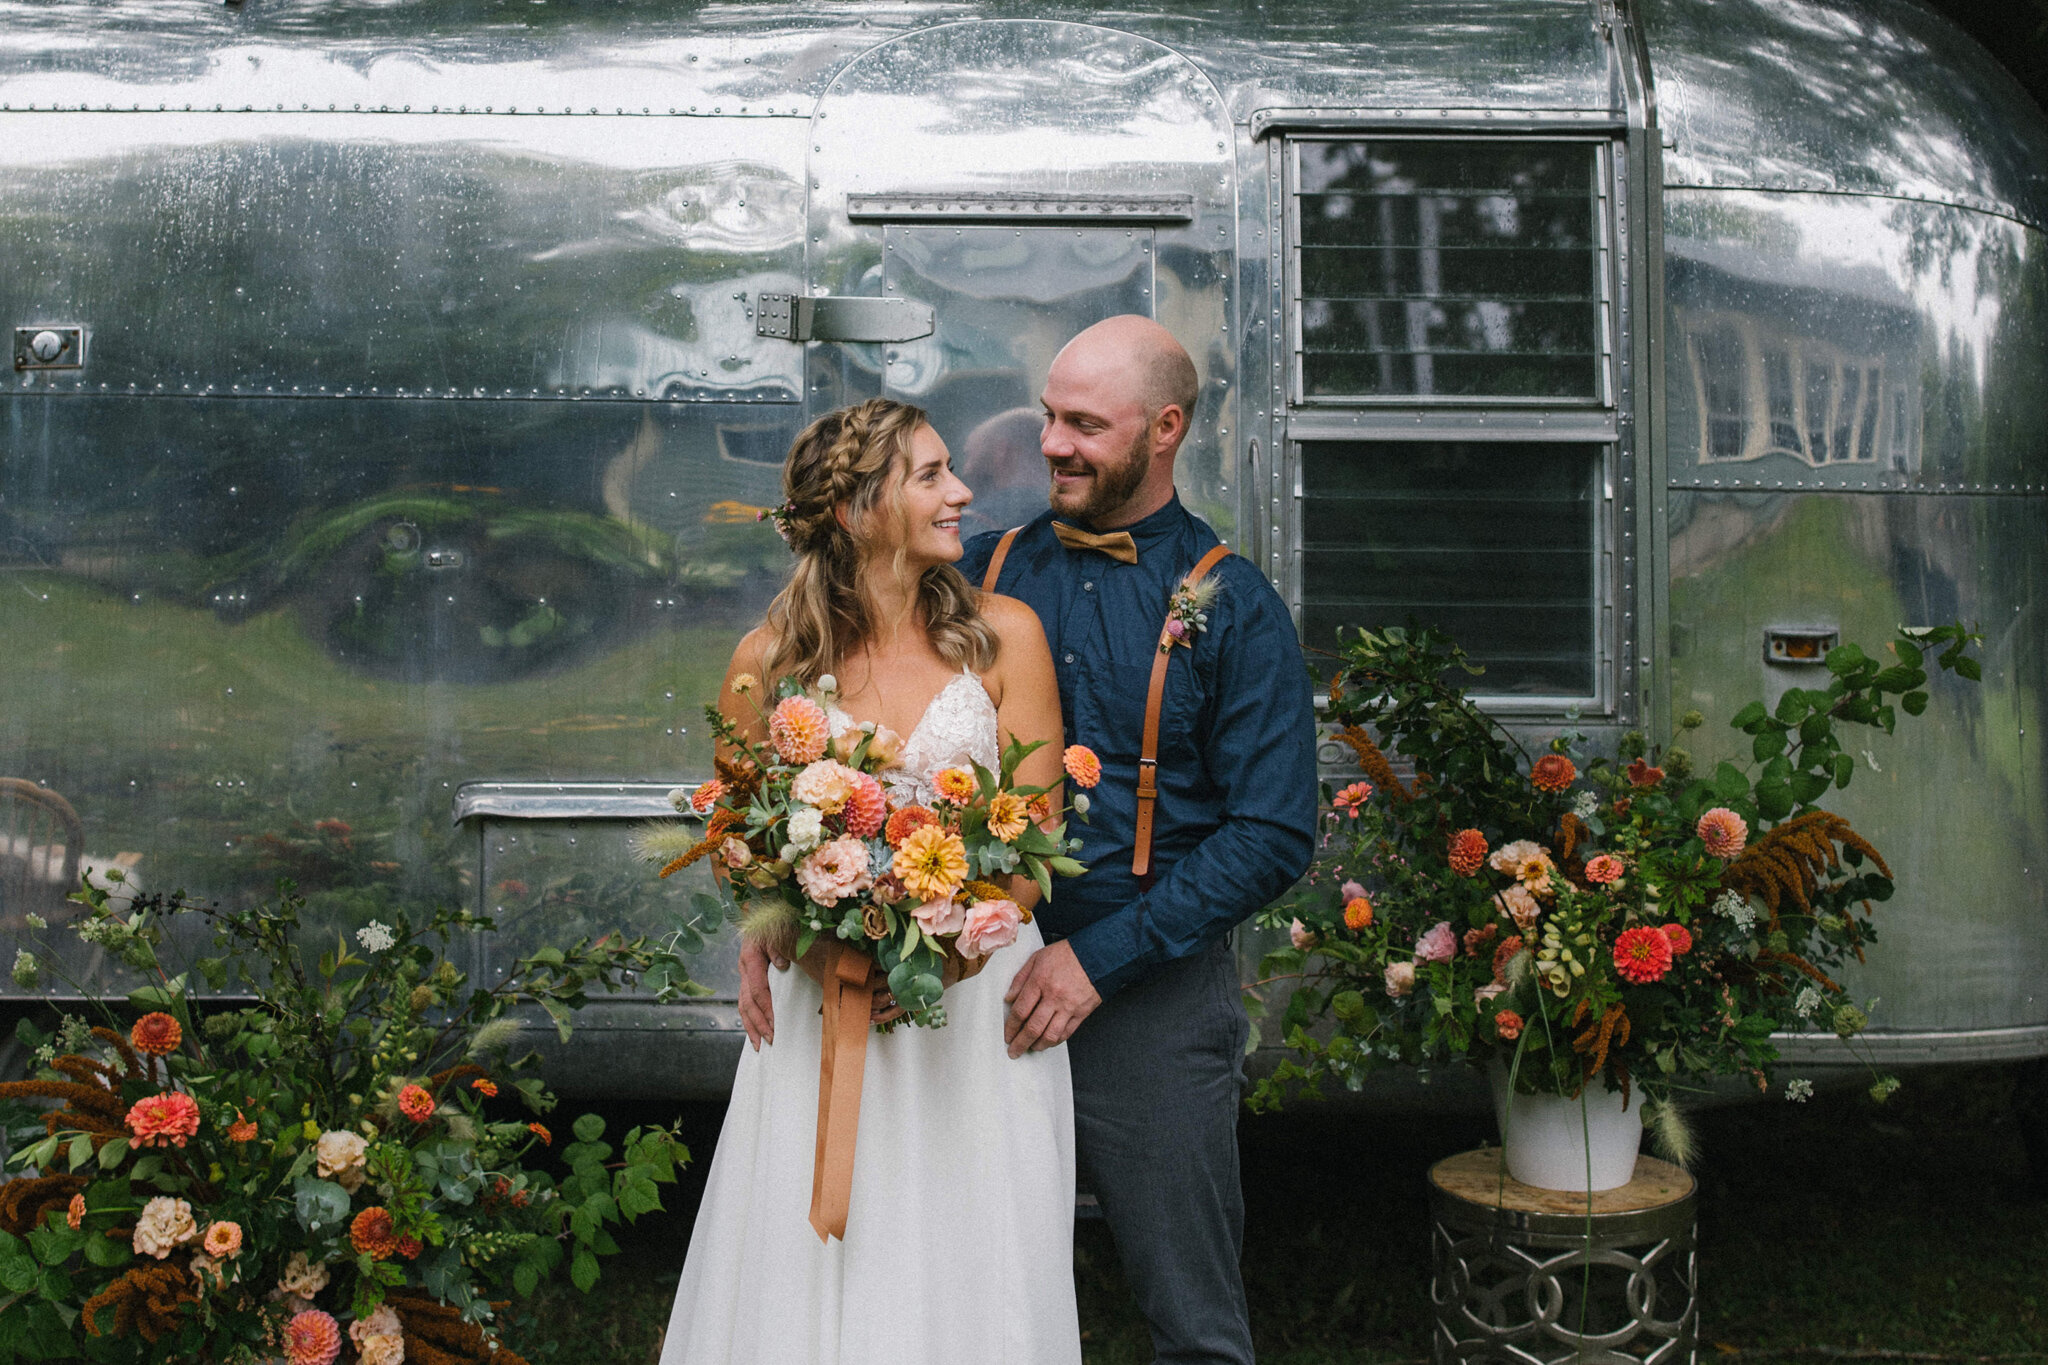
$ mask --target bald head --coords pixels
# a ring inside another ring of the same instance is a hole
[[[1119,315],[1094,324],[1071,339],[1054,360],[1055,368],[1065,360],[1099,374],[1115,375],[1143,405],[1149,420],[1170,405],[1180,407],[1184,424],[1192,420],[1199,397],[1199,377],[1189,353],[1166,327],[1142,315]]]

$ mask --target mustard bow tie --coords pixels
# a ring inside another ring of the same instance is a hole
[[[1138,561],[1138,553],[1133,537],[1126,531],[1116,531],[1104,534],[1093,533],[1054,520],[1052,528],[1058,540],[1069,549],[1090,549],[1098,551],[1124,564],[1135,565]]]

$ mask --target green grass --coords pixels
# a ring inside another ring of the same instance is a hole
[[[2031,1184],[2012,1104],[2016,1069],[1979,1066],[1917,1075],[1882,1109],[1856,1091],[1824,1093],[1800,1107],[1777,1101],[1700,1113],[1702,1359],[1791,1362],[1905,1351],[1934,1359],[2048,1358],[2048,1203]],[[1481,1119],[1357,1114],[1305,1106],[1278,1116],[1247,1117],[1241,1128],[1247,1192],[1246,1281],[1262,1365],[1376,1365],[1429,1358],[1429,1240],[1423,1177],[1431,1161],[1484,1141],[1491,1127]],[[599,1359],[624,1365],[655,1360],[719,1112],[707,1105],[684,1115],[699,1164],[662,1214],[642,1220],[590,1299],[558,1285],[521,1310],[510,1341],[538,1365]],[[1139,1365],[1152,1359],[1146,1330],[1123,1280],[1104,1224],[1084,1221],[1076,1231],[1077,1280],[1087,1365]]]

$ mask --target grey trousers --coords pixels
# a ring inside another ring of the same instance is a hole
[[[1074,1091],[1079,1181],[1096,1195],[1153,1336],[1156,1361],[1165,1365],[1251,1365],[1253,1354],[1240,1263],[1244,1216],[1236,1132],[1243,1058],[1248,1032],[1233,953],[1226,939],[1119,992],[1091,1015],[1068,1042]]]

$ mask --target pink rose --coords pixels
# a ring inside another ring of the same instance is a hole
[[[1447,922],[1438,922],[1417,941],[1414,953],[1416,962],[1448,962],[1457,954],[1459,944],[1457,936]]]
[[[960,933],[967,921],[968,913],[956,898],[950,897],[944,899],[926,902],[914,908],[911,912],[928,933],[937,936]]]
[[[795,876],[802,890],[814,903],[828,908],[836,906],[839,900],[865,890],[872,885],[868,850],[861,840],[843,837],[825,843],[796,866]]]
[[[978,958],[1015,942],[1022,916],[1019,906],[1007,899],[980,900],[966,912],[965,923],[956,942],[956,947],[963,957]]]
[[[1354,880],[1348,880],[1341,884],[1339,897],[1340,902],[1347,903],[1352,900],[1368,896],[1366,890],[1361,884]]]
[[[1395,962],[1386,967],[1384,972],[1385,990],[1390,997],[1399,998],[1407,995],[1412,991],[1415,983],[1415,968],[1411,962]]]
[[[1291,923],[1289,932],[1292,945],[1296,949],[1305,950],[1314,946],[1319,940],[1319,936],[1304,925],[1297,917]]]

